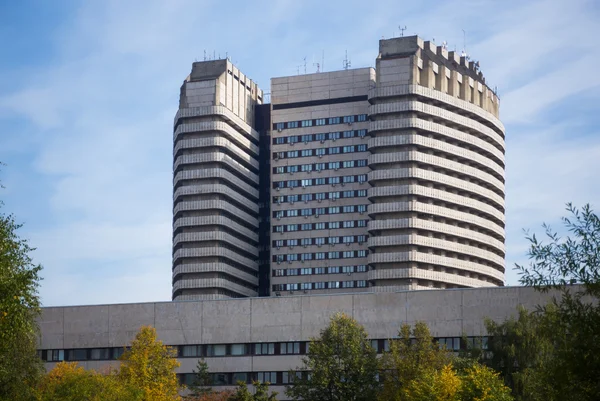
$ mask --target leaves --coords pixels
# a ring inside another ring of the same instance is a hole
[[[141,328],[132,343],[131,348],[124,353],[120,359],[122,363],[118,375],[123,382],[141,389],[144,395],[144,401],[175,401],[180,400],[179,392],[179,384],[175,370],[180,364],[175,358],[176,354],[175,350],[166,346],[156,338],[156,330],[152,327],[146,326]]]
[[[312,339],[310,343],[308,354],[303,360],[303,366],[296,371],[291,371],[288,377],[293,378],[293,385],[287,387],[286,394],[293,400],[308,399],[315,401],[361,401],[371,400],[378,391],[379,384],[377,380],[378,366],[376,351],[371,347],[366,330],[353,319],[343,314],[336,314],[331,319],[329,326],[322,331],[320,337]],[[304,371],[311,371],[305,375]]]

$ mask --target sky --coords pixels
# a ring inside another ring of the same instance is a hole
[[[24,225],[19,233],[37,248],[32,257],[44,266],[40,295],[44,306],[171,300],[172,124],[178,105],[179,89],[193,62],[203,60],[206,54],[229,58],[267,93],[271,77],[294,75],[304,70],[303,58],[307,57],[307,72],[314,72],[324,53],[324,71],[341,70],[346,50],[353,68],[374,66],[379,39],[399,36],[399,26],[406,26],[405,35],[417,34],[425,40],[446,41],[450,50],[465,50],[479,63],[489,85],[497,88],[501,99],[501,118],[506,128],[506,183],[507,285],[518,285],[514,263],[527,263],[527,242],[522,229],[540,232],[543,221],[559,230],[566,202],[599,206],[600,138],[600,72],[600,3],[592,0],[534,1],[507,0],[421,1],[379,0],[373,3],[351,0],[305,1],[128,0],[55,1],[27,0],[0,2],[0,145],[1,212],[13,214]]]

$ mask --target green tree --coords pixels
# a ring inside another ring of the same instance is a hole
[[[92,370],[86,370],[75,363],[60,362],[49,372],[41,379],[37,389],[36,401],[142,401],[143,392],[139,389],[126,385],[119,380],[113,371],[105,375],[99,373]]]
[[[118,376],[123,383],[141,389],[144,395],[144,401],[176,401],[182,399],[179,395],[179,384],[175,370],[180,364],[175,358],[176,352],[173,348],[165,346],[162,342],[157,339],[156,331],[153,327],[143,326],[140,330],[133,341],[130,349],[125,352],[120,358],[121,364]]]
[[[446,365],[441,370],[437,371],[433,369],[426,369],[416,378],[405,384],[398,398],[404,401],[459,401],[459,391],[461,387],[461,380],[451,365]]]
[[[600,392],[600,308],[600,220],[588,204],[580,210],[569,203],[567,209],[571,216],[562,218],[562,222],[569,234],[566,238],[562,238],[544,223],[546,242],[539,240],[535,234],[526,236],[531,245],[528,252],[530,261],[529,266],[516,265],[521,283],[544,292],[554,289],[558,293],[548,305],[542,306],[537,310],[542,316],[541,327],[553,347],[553,352],[549,361],[537,369],[532,381],[543,382],[546,387],[544,396],[546,400],[576,400],[580,401],[597,400]]]
[[[269,394],[269,383],[264,383],[256,381],[253,383],[255,390],[254,394],[250,392],[246,384],[247,383],[239,382],[236,390],[229,400],[230,401],[276,401],[277,392],[273,392]]]
[[[453,358],[451,354],[434,342],[427,325],[422,322],[417,322],[413,330],[409,324],[403,324],[399,330],[398,339],[390,340],[390,350],[381,357],[381,369],[383,373],[383,387],[379,399],[383,401],[402,400],[405,387],[410,382],[415,380],[427,383],[428,378],[443,370],[448,365],[452,366]]]
[[[465,401],[511,401],[514,399],[511,395],[510,388],[504,385],[503,381],[498,372],[478,363],[473,363],[472,366],[466,369],[461,376],[461,382],[458,400]]]
[[[12,215],[0,214],[0,400],[8,400],[12,401],[31,398],[31,391],[35,386],[42,372],[42,364],[36,352],[37,342],[39,331],[36,320],[40,312],[40,303],[38,294],[40,265],[35,265],[29,255],[34,249],[29,246],[27,241],[22,239],[17,234],[17,230],[22,226],[16,223]]]
[[[331,401],[362,401],[373,400],[379,390],[379,384],[377,380],[378,366],[376,351],[371,347],[366,330],[353,319],[343,314],[336,314],[331,319],[329,326],[321,331],[320,337],[311,340],[307,356],[303,358],[303,365],[298,372],[310,372],[297,375],[294,370],[289,373],[289,378],[294,378],[291,386],[287,386],[286,393],[292,400]]]
[[[544,315],[537,312],[530,312],[522,307],[518,307],[518,314],[516,318],[510,317],[500,324],[486,318],[485,324],[489,339],[488,344],[489,358],[485,360],[486,364],[501,374],[506,385],[512,389],[512,393],[517,401],[540,400],[545,398],[544,384],[538,371],[550,361],[555,347],[547,335],[545,328]]]
[[[197,363],[196,368],[193,372],[194,374],[194,379],[192,383],[189,387],[191,392],[191,396],[197,397],[202,395],[212,393],[213,389],[210,387],[213,383],[211,375],[209,372],[207,362],[203,359],[199,359]]]

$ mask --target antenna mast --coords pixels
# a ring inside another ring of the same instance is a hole
[[[346,71],[350,66],[351,68],[351,62],[348,58],[348,54],[346,49],[345,55],[345,59],[343,61],[343,67]]]
[[[401,25],[399,27],[401,35],[402,38],[404,36],[404,32],[407,28],[406,24],[403,28]]]

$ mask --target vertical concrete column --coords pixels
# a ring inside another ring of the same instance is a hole
[[[434,88],[435,84],[435,74],[433,69],[432,60],[423,60],[423,67],[421,71],[421,85],[430,89]]]
[[[456,70],[451,70],[450,75],[450,77],[448,83],[448,94],[449,94],[455,97],[459,97],[460,89],[459,91],[460,86],[458,80],[458,74]]]
[[[449,80],[447,77],[449,73],[449,71],[447,67],[443,65],[439,65],[438,73],[436,77],[436,88],[440,91],[444,93],[449,93]]]

